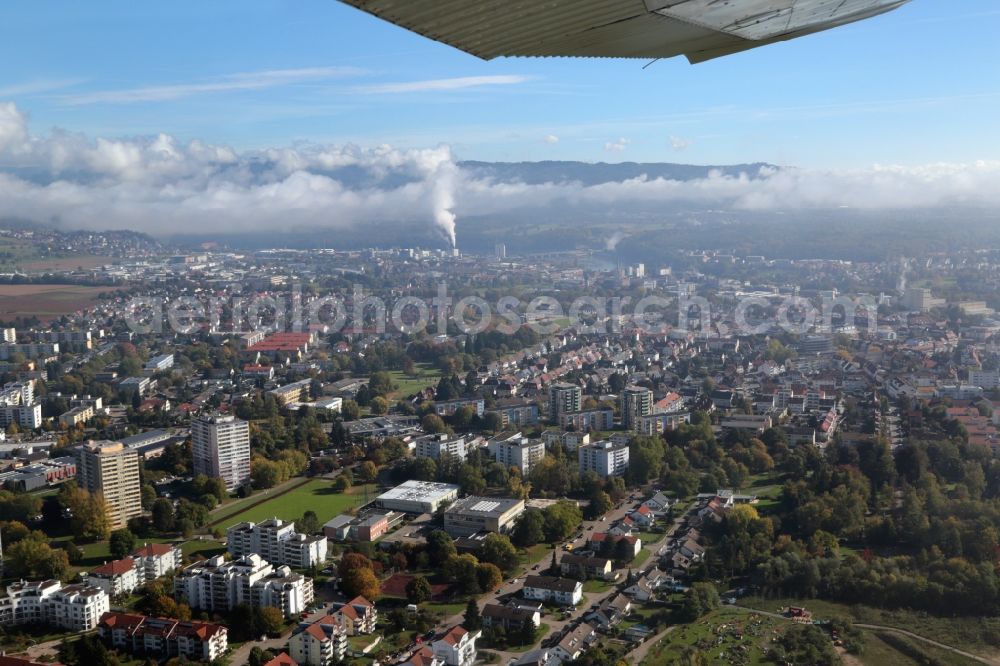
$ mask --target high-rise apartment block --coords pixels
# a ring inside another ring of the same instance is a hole
[[[223,479],[228,490],[234,490],[250,482],[250,447],[249,424],[233,416],[215,414],[204,416],[192,422],[192,444],[194,473]]]
[[[580,387],[572,384],[564,383],[559,383],[551,386],[549,390],[549,419],[553,421],[558,422],[560,415],[567,412],[577,412],[581,410],[582,400],[582,391]]]
[[[89,492],[102,495],[106,503],[107,513],[112,529],[125,528],[130,519],[140,515],[142,511],[140,489],[139,462],[139,452],[134,449],[127,449],[121,442],[99,441],[91,441],[76,449],[78,485]]]

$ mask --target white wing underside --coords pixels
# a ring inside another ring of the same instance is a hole
[[[556,56],[662,58],[683,55],[695,63],[824,30],[892,11],[910,0],[340,0],[387,21],[487,60],[503,56]]]

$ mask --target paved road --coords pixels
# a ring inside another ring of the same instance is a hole
[[[672,625],[650,639],[640,644],[626,655],[628,659],[628,663],[638,666],[647,657],[648,653],[664,639],[668,634],[677,629],[679,625]]]
[[[599,604],[618,593],[620,587],[616,586],[603,593],[585,593],[576,613],[564,618],[553,615],[543,618],[543,622],[551,628],[541,640],[557,635],[568,625],[575,622],[588,612],[591,607]],[[630,499],[606,514],[605,520],[584,521],[581,527],[583,536],[573,540],[575,550],[585,545],[587,536],[593,532],[605,529],[632,511],[638,503],[638,495],[635,499]],[[546,569],[551,561],[551,550],[534,565],[529,564],[518,577],[518,582],[513,584],[508,581],[495,593],[479,600],[482,604],[496,603],[499,596],[514,594],[522,587],[523,575],[536,574]],[[637,576],[645,573],[657,565],[657,555],[667,547],[686,514],[676,518],[671,526],[660,540],[651,544],[644,544],[643,548],[651,551],[652,555],[641,568],[633,570]],[[495,651],[500,658],[499,663],[503,664],[521,656],[524,651],[518,653],[501,651]],[[463,615],[456,615],[445,619],[439,626],[440,630],[462,623]]]

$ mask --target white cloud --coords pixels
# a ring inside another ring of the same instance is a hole
[[[597,208],[627,202],[682,203],[719,209],[766,210],[805,210],[822,208],[907,209],[967,205],[1000,209],[1000,162],[925,165],[919,167],[883,166],[852,170],[769,169],[756,174],[728,176],[716,172],[703,179],[685,182],[641,177],[626,181],[585,186],[578,182],[527,184],[478,178],[458,167],[448,146],[418,150],[401,150],[386,146],[301,146],[242,152],[197,141],[184,143],[164,134],[138,139],[91,138],[61,130],[42,137],[30,133],[25,115],[13,103],[0,104],[0,198],[3,215],[85,229],[129,228],[158,235],[267,230],[276,228],[319,228],[372,227],[386,221],[440,230],[447,237],[457,214],[460,237],[462,216],[497,213],[564,202]]]
[[[391,94],[440,91],[448,91],[492,86],[515,85],[529,81],[530,77],[518,75],[488,75],[484,76],[474,76],[404,82],[396,82],[361,86],[357,88],[358,92],[373,94]]]
[[[604,147],[606,151],[613,152],[623,152],[631,142],[629,139],[622,137],[614,142],[607,142]]]
[[[233,74],[207,81],[158,86],[144,86],[127,89],[97,91],[61,96],[62,102],[67,105],[112,104],[122,104],[173,100],[203,94],[271,88],[295,84],[359,76],[366,74],[365,70],[353,67],[312,67],[295,69],[269,70]]]
[[[555,135],[550,134],[543,137],[543,141],[548,144],[555,144],[559,142],[560,138]]]
[[[679,152],[683,151],[690,147],[692,143],[691,141],[680,137],[674,136],[670,136],[670,144],[672,149]]]
[[[83,82],[83,79],[75,79],[45,80],[38,80],[9,85],[0,87],[0,98],[5,98],[38,94],[66,88]]]

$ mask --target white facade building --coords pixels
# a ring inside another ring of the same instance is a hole
[[[269,562],[276,564],[282,564],[301,569],[306,569],[322,565],[327,559],[327,541],[325,537],[300,534],[296,532],[294,523],[286,522],[274,517],[261,523],[245,522],[230,527],[227,531],[227,550],[234,558],[256,553]]]
[[[249,424],[233,416],[215,414],[202,417],[192,422],[192,448],[194,473],[216,478],[222,478],[228,490],[234,490],[250,483],[250,447]]]
[[[38,582],[17,582],[7,587],[7,597],[0,599],[0,625],[47,624],[75,632],[89,631],[96,628],[103,614],[109,611],[110,601],[108,594],[98,587],[78,584],[64,586],[57,579]]]
[[[532,440],[518,433],[514,436],[505,438],[499,437],[489,441],[488,447],[491,454],[495,457],[496,461],[508,467],[516,467],[520,469],[522,476],[526,476],[530,471],[545,455],[545,443],[541,440]]]
[[[591,471],[595,472],[602,478],[624,475],[629,465],[629,446],[624,443],[616,444],[608,440],[604,440],[580,446],[577,451],[580,471],[581,474]]]
[[[234,606],[241,604],[252,606],[268,606],[278,608],[287,619],[299,614],[314,600],[313,579],[292,572],[287,566],[274,567],[258,555],[253,554],[228,562],[221,555],[190,565],[174,577],[175,598],[194,608],[210,611],[228,611]]]

